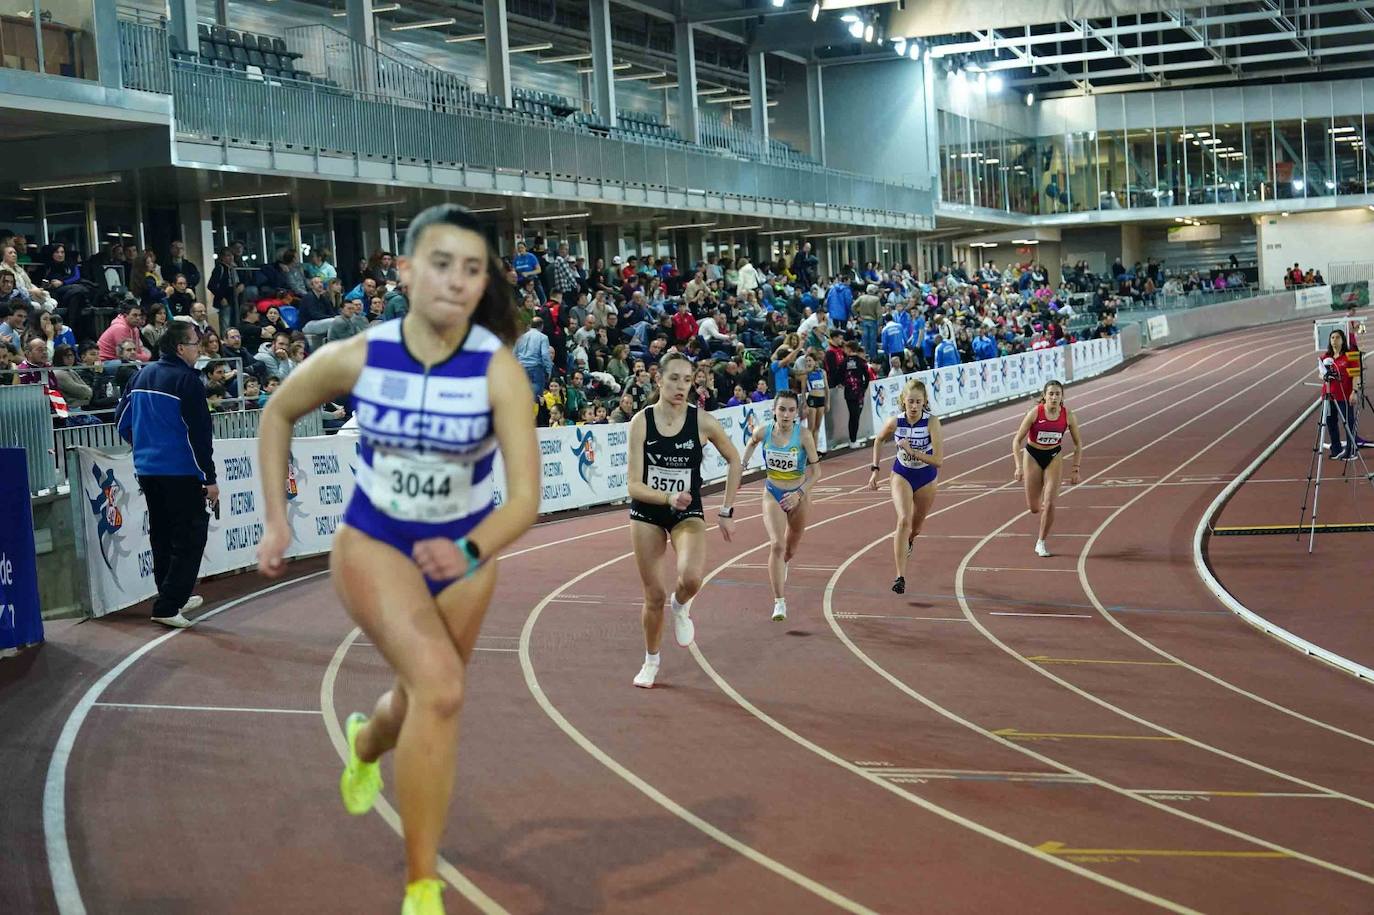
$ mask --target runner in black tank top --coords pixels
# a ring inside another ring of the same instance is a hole
[[[659,651],[664,623],[664,602],[669,596],[662,585],[660,569],[670,541],[676,557],[676,582],[671,598],[675,636],[682,648],[693,644],[695,630],[688,606],[702,584],[705,562],[705,526],[701,495],[701,467],[704,441],[709,441],[729,464],[723,505],[719,513],[719,526],[727,541],[733,537],[733,504],[742,471],[739,455],[721,425],[711,414],[686,404],[693,364],[679,353],[672,353],[660,363],[659,400],[635,415],[630,425],[628,482],[632,544],[644,591],[644,604],[641,617],[645,637],[646,657],[633,685],[652,688],[659,669]]]
[[[642,412],[645,420],[644,465],[641,481],[656,493],[671,497],[683,492],[690,493],[691,501],[686,509],[679,510],[670,505],[648,503],[632,499],[630,505],[630,519],[656,525],[670,532],[678,523],[689,518],[703,519],[704,515],[700,491],[702,482],[700,472],[703,450],[700,438],[697,407],[688,405],[681,430],[673,436],[665,436],[657,429],[652,406]]]

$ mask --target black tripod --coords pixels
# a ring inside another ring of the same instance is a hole
[[[1318,417],[1318,426],[1298,526],[1297,537],[1300,541],[1310,497],[1312,508],[1309,526],[1309,553],[1313,552],[1318,523],[1318,510],[1323,463],[1323,451],[1329,446],[1333,455],[1340,449],[1353,454],[1353,458],[1343,463],[1341,477],[1351,477],[1350,463],[1358,463],[1364,479],[1374,488],[1374,478],[1359,449],[1355,423],[1353,419],[1358,405],[1353,403],[1344,410],[1340,409],[1330,395],[1323,394]],[[1339,427],[1343,433],[1344,449],[1340,440],[1328,441],[1328,419],[1333,412],[1338,417]]]

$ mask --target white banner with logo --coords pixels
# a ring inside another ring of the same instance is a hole
[[[110,455],[94,449],[78,448],[78,476],[72,494],[83,520],[78,536],[84,545],[92,614],[99,616],[155,595],[146,502],[135,478],[132,454]],[[345,434],[297,439],[293,442],[288,477],[288,516],[293,536],[287,556],[298,557],[326,552],[353,487],[352,464],[356,450],[357,437]],[[256,563],[256,547],[263,533],[263,507],[256,440],[244,438],[215,441],[215,457],[220,495],[220,518],[211,518],[201,575],[211,575],[249,567]]]
[[[1080,341],[1070,344],[1070,360],[1073,380],[1080,380],[1101,374],[1121,364],[1124,360],[1120,334],[1114,336]]]
[[[1046,381],[1065,378],[1064,348],[1054,347],[996,358],[879,379],[871,384],[865,409],[869,411],[873,429],[878,431],[887,420],[900,413],[899,397],[902,387],[911,379],[920,379],[926,386],[932,412],[944,418],[1037,392]]]
[[[81,489],[72,496],[80,501],[87,574],[91,589],[91,613],[98,617],[155,595],[146,503],[135,478],[131,454],[112,455],[82,447],[77,451]],[[541,464],[541,513],[551,513],[626,500],[629,423],[538,429]],[[288,478],[288,513],[293,539],[287,555],[292,558],[326,553],[353,489],[357,436],[341,434],[293,440]],[[201,573],[202,577],[252,567],[256,562],[256,547],[263,533],[263,508],[256,439],[229,439],[214,442],[221,508],[219,520],[212,518]],[[773,401],[713,411],[741,455],[755,429],[772,421]],[[701,477],[708,483],[723,480],[729,467],[714,447],[706,445]],[[495,468],[497,504],[505,497],[504,471],[498,456]],[[762,450],[755,452],[748,469],[762,469]]]
[[[1330,310],[1332,303],[1332,299],[1330,287],[1323,285],[1321,286],[1302,287],[1295,290],[1295,307],[1297,311],[1315,310],[1319,309]]]
[[[1148,337],[1150,341],[1157,341],[1169,337],[1169,325],[1167,315],[1160,314],[1149,318],[1146,323]]]

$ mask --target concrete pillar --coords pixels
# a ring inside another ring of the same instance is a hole
[[[346,0],[347,24],[348,34],[354,43],[351,47],[352,65],[355,75],[355,86],[357,90],[365,92],[374,92],[377,86],[374,57],[372,51],[376,45],[375,22],[372,10],[372,0]]]
[[[590,33],[591,33],[593,101],[599,116],[613,128],[617,125],[613,72],[612,36],[610,22],[610,0],[589,0]]]
[[[768,117],[765,55],[761,51],[748,54],[748,68],[750,88],[750,109],[752,132],[760,139],[764,152],[768,147]]]
[[[692,143],[700,143],[698,102],[693,30],[690,22],[680,21],[675,24],[675,44],[678,87],[676,91],[676,129],[683,139]]]
[[[93,20],[97,58],[97,67],[100,84],[106,88],[121,90],[122,85],[121,56],[117,11],[115,3],[96,3],[94,7]]]
[[[196,21],[197,17],[197,0],[170,0],[170,34],[176,36],[184,49],[195,51],[198,47],[198,41]]]
[[[488,95],[494,95],[505,107],[511,107],[513,101],[510,71],[510,60],[505,0],[483,0],[485,41],[488,84]]]
[[[1144,250],[1141,226],[1133,224],[1122,224],[1121,229],[1121,253],[1123,264],[1129,269],[1136,261],[1145,262]]]
[[[824,110],[822,78],[822,69],[818,63],[809,63],[806,69],[807,104],[810,148],[811,157],[823,165],[826,164]]]
[[[215,20],[217,24],[224,26],[228,26],[228,0],[216,0],[215,5]]]

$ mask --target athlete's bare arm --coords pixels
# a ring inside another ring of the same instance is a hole
[[[364,334],[346,340],[327,344],[292,371],[270,398],[260,417],[259,434],[259,461],[264,499],[265,528],[258,548],[259,572],[268,577],[278,577],[285,568],[284,553],[290,542],[290,532],[286,514],[286,478],[293,427],[297,420],[328,402],[342,399],[351,393],[365,364],[368,340]]]

